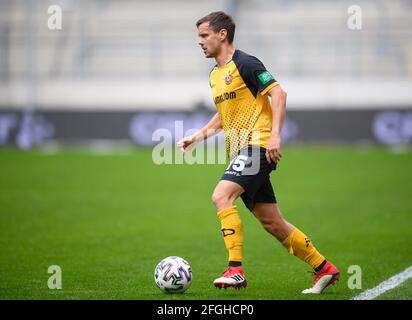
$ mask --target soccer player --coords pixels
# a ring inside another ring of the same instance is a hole
[[[194,134],[183,138],[177,144],[183,153],[197,142],[205,139],[223,129],[226,141],[226,145],[231,162],[215,188],[212,197],[220,221],[224,242],[228,252],[228,266],[221,276],[214,281],[214,285],[219,288],[233,287],[238,288],[246,287],[247,282],[242,267],[243,226],[234,201],[240,196],[246,206],[260,222],[265,230],[275,237],[289,252],[309,264],[314,270],[314,279],[311,287],[301,292],[319,294],[329,285],[339,279],[339,270],[322,256],[303,232],[285,220],[279,209],[269,176],[281,158],[281,139],[280,135],[285,116],[286,94],[279,84],[257,58],[235,48],[233,44],[235,29],[235,24],[232,18],[223,11],[213,12],[197,21],[199,44],[207,58],[214,58],[217,63],[210,74],[210,85],[217,111],[208,123]]]

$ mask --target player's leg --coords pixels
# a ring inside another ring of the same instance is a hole
[[[215,286],[222,287],[230,286],[238,288],[246,286],[246,280],[243,273],[242,264],[243,230],[242,223],[236,206],[234,206],[234,201],[241,195],[243,200],[252,198],[265,180],[269,172],[274,169],[275,165],[267,162],[265,155],[265,149],[255,146],[249,146],[242,149],[236,157],[232,159],[231,163],[224,173],[212,196],[213,203],[215,204],[222,227],[222,233],[227,250],[229,254],[229,265],[223,276],[215,280]]]
[[[339,270],[324,258],[313,245],[308,237],[304,233],[284,219],[277,204],[275,203],[261,203],[257,202],[252,212],[261,223],[265,230],[277,238],[288,251],[291,254],[296,256],[310,265],[314,270],[314,281],[311,288],[303,291],[303,293],[321,293],[328,285],[332,284],[339,279]]]
[[[232,181],[222,180],[217,185],[212,196],[212,200],[216,208],[218,217],[221,223],[221,230],[225,245],[228,251],[229,266],[240,266],[242,261],[243,233],[243,227],[241,219],[236,206],[234,205],[234,201],[245,191],[240,185]]]
[[[279,242],[283,242],[291,233],[295,228],[294,226],[285,220],[280,211],[276,203],[256,203],[253,212],[255,216],[259,221],[264,229],[269,233],[275,237],[276,237]]]
[[[225,180],[221,180],[216,187],[212,196],[212,200],[216,208],[221,224],[221,229],[225,245],[228,251],[228,268],[224,271],[222,276],[218,278],[214,281],[214,285],[219,288],[233,287],[237,288],[246,287],[246,280],[241,266],[242,260],[243,234],[243,225],[236,206],[234,205],[234,201],[245,191],[240,185],[232,181]]]
[[[221,180],[217,185],[212,195],[212,201],[216,208],[218,212],[232,206],[234,202],[244,191],[243,187],[237,183],[232,181],[226,180]]]
[[[294,226],[286,221],[282,215],[277,204],[275,203],[256,203],[253,213],[263,226],[265,230],[277,238],[288,251],[290,253],[298,257],[309,264],[314,269],[316,269],[326,260],[315,248],[307,236]]]

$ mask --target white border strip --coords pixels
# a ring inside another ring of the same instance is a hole
[[[405,270],[403,272],[399,273],[385,281],[381,283],[377,286],[371,289],[367,290],[356,296],[351,299],[353,300],[371,300],[377,297],[385,292],[394,288],[398,286],[410,278],[412,278],[412,265]]]

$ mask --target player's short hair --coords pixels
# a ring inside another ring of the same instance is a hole
[[[234,21],[231,16],[222,11],[217,11],[211,13],[200,19],[196,22],[196,27],[199,27],[202,23],[209,22],[209,26],[213,29],[214,32],[218,32],[222,29],[226,29],[227,31],[227,36],[229,43],[232,43],[234,38],[235,30],[235,25]]]

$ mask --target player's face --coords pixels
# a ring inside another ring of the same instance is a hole
[[[216,57],[218,52],[219,52],[221,44],[222,43],[218,32],[214,32],[212,28],[209,27],[209,22],[206,22],[201,24],[198,28],[199,44],[201,47],[204,53],[206,58],[212,58]]]

